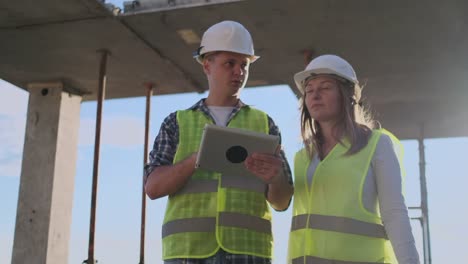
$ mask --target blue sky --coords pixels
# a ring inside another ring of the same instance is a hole
[[[139,256],[140,199],[143,152],[143,135],[145,104],[145,98],[105,100],[103,111],[103,125],[97,214],[95,255],[100,263],[137,263]],[[464,152],[468,147],[468,138],[425,140],[426,152],[433,263],[459,263],[463,259],[468,259],[466,245],[468,214],[463,201],[468,201],[468,193],[465,189],[468,184],[468,164]],[[10,263],[14,231],[28,95],[25,91],[0,80],[0,213],[0,263]],[[84,102],[81,106],[80,129],[71,234],[69,263],[81,263],[87,256],[90,199],[93,157],[94,127],[96,107],[96,102]],[[246,102],[269,113],[275,120],[281,129],[287,156],[291,162],[295,152],[300,148],[298,102],[288,86],[274,86],[259,88],[246,88],[240,97]],[[160,229],[166,202],[165,198],[153,201],[148,200],[147,215],[146,263],[161,263]],[[151,143],[156,135],[163,118],[176,109],[188,107],[207,94],[190,94],[153,96],[151,118]],[[407,206],[414,206],[420,203],[417,141],[402,141],[405,148],[405,166],[407,170],[406,187]],[[282,213],[274,213],[275,255],[275,264],[285,263],[291,209]],[[417,222],[413,222],[413,232],[421,255],[421,229]],[[410,214],[416,217],[417,211]]]

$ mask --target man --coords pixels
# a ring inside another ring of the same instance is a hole
[[[280,211],[288,209],[293,191],[290,169],[283,152],[278,149],[278,155],[270,155],[259,153],[252,154],[244,161],[245,167],[265,183],[264,188],[255,190],[247,181],[239,181],[240,177],[228,180],[228,176],[195,168],[196,156],[205,124],[214,123],[221,126],[236,127],[274,135],[280,135],[278,128],[268,115],[243,103],[238,97],[247,80],[250,64],[260,57],[254,55],[253,43],[249,32],[239,23],[232,21],[224,21],[210,27],[204,34],[195,58],[201,64],[208,81],[209,89],[208,97],[199,101],[191,108],[170,114],[164,121],[150,154],[150,162],[146,167],[147,179],[145,185],[146,193],[152,200],[169,195],[162,232],[163,242],[163,258],[166,263],[186,263],[207,264],[222,263],[242,264],[271,263],[273,238],[271,231],[271,214],[268,203],[276,210]]]

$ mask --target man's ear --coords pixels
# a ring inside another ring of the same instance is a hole
[[[210,61],[208,59],[204,59],[202,63],[203,70],[206,75],[209,75],[210,73],[211,68]]]

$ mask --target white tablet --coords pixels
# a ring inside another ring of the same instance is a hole
[[[253,175],[245,168],[244,161],[249,155],[255,152],[262,153],[274,154],[279,143],[279,136],[275,136],[243,129],[217,126],[208,123],[204,128],[196,163],[196,167],[221,173],[227,175],[235,176],[240,175]]]

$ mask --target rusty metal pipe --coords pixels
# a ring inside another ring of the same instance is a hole
[[[144,146],[143,165],[144,166],[147,164],[148,160],[149,130],[150,128],[150,117],[151,103],[151,99],[153,92],[153,84],[146,84],[146,101],[145,124]],[[142,200],[141,219],[140,242],[140,260],[139,264],[144,264],[145,246],[145,233],[146,211],[146,204],[145,181],[145,173],[143,170],[142,187],[142,194],[141,198]]]
[[[98,93],[97,102],[96,125],[95,134],[94,157],[93,168],[92,191],[91,198],[90,221],[89,236],[88,255],[88,259],[82,263],[92,264],[96,263],[94,256],[95,234],[96,205],[99,166],[100,142],[101,137],[102,109],[103,102],[105,97],[107,66],[107,62],[109,51],[105,50],[98,51],[101,55],[99,74]]]

